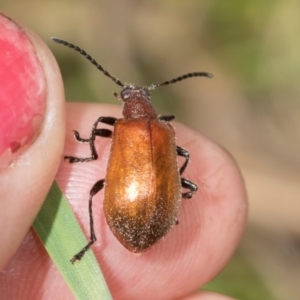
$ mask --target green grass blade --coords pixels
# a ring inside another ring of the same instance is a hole
[[[56,182],[54,182],[40,211],[33,224],[34,229],[43,243],[50,256],[63,276],[73,293],[77,299],[87,299],[91,300],[96,299],[108,300],[112,299],[104,278],[102,274],[97,261],[92,251],[89,249],[80,262],[75,262],[74,266],[69,262],[73,256],[87,241],[67,201],[64,197]]]

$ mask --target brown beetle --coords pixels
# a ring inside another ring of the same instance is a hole
[[[94,123],[89,139],[82,139],[78,132],[73,131],[77,141],[90,143],[91,157],[81,158],[70,156],[64,156],[70,163],[81,162],[87,162],[98,158],[95,146],[95,138],[99,136],[112,138],[112,142],[105,179],[98,180],[90,191],[89,204],[90,230],[90,242],[78,253],[71,259],[72,263],[81,259],[84,254],[96,240],[92,211],[92,199],[94,195],[104,188],[104,200],[103,204],[106,220],[110,228],[118,240],[129,250],[136,253],[144,252],[166,235],[176,223],[182,198],[191,198],[193,193],[197,191],[197,184],[181,177],[189,161],[189,152],[175,144],[175,132],[170,122],[175,116],[159,116],[150,103],[150,91],[160,86],[167,85],[191,77],[199,76],[212,77],[210,73],[202,72],[190,73],[166,82],[151,85],[147,87],[141,87],[133,85],[125,85],[106,71],[89,55],[83,50],[76,46],[58,38],[51,38],[56,42],[69,47],[81,53],[101,71],[124,89],[119,94],[113,94],[123,101],[123,119],[118,119],[111,117],[101,117]],[[98,123],[103,123],[114,126],[114,131],[106,129],[97,129]],[[177,163],[177,155],[184,157],[185,161],[179,170]],[[181,193],[181,187],[188,189],[188,192]]]

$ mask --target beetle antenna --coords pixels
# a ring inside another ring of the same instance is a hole
[[[189,73],[176,78],[171,80],[160,83],[152,84],[148,87],[148,90],[153,90],[157,88],[158,87],[175,83],[179,81],[193,77],[203,76],[204,77],[212,78],[214,76],[210,73],[206,72],[192,72],[194,73]]]
[[[55,42],[71,48],[77,51],[81,54],[93,64],[102,72],[108,77],[113,80],[116,84],[122,87],[124,87],[124,85],[120,80],[116,78],[111,75],[105,70],[103,68],[100,64],[99,65],[95,59],[94,59],[87,53],[82,49],[77,46],[59,38],[53,37],[50,38]]]

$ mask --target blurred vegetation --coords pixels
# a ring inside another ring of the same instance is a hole
[[[264,105],[268,102],[275,101],[273,96],[280,90],[287,93],[292,90],[299,89],[298,85],[298,81],[300,77],[300,58],[298,54],[300,45],[299,39],[294,40],[300,27],[297,9],[300,9],[300,4],[295,1],[261,1],[241,2],[237,0],[233,1],[224,1],[216,3],[211,8],[205,34],[205,39],[208,43],[209,49],[216,52],[216,57],[239,77],[240,83],[244,88],[248,94],[247,100],[258,101],[257,105]],[[299,98],[294,98],[289,100],[299,102]]]
[[[64,78],[67,99],[74,101],[93,101],[120,104],[111,92],[118,92],[119,88],[76,52],[50,42],[49,37],[54,35],[65,39],[83,48],[112,74],[124,81],[143,85],[166,80],[191,71],[209,71],[215,75],[214,79],[192,79],[176,85],[159,89],[153,92],[153,102],[159,113],[176,114],[177,119],[203,132],[227,148],[237,160],[244,174],[249,193],[250,209],[249,229],[253,224],[258,228],[268,227],[276,236],[279,227],[283,233],[294,232],[296,237],[300,235],[299,216],[300,141],[299,137],[300,119],[300,59],[299,18],[300,2],[296,0],[242,1],[235,0],[223,1],[154,1],[136,0],[112,1],[57,1],[41,2],[36,0],[16,1],[1,0],[1,9],[12,17],[26,24],[43,37],[55,54]],[[246,246],[242,247],[225,270],[205,287],[245,300],[299,299],[300,290],[295,275],[289,275],[282,254],[271,240],[267,246],[254,235],[245,235]],[[300,274],[299,260],[290,261],[296,270],[293,274]],[[293,251],[299,253],[299,247],[293,246]],[[289,247],[285,241],[281,247]],[[253,249],[258,249],[255,257]],[[269,241],[266,233],[264,240]]]
[[[247,259],[241,251],[238,251],[233,258],[228,266],[213,280],[207,284],[202,288],[205,290],[214,291],[233,297],[237,299],[248,300],[260,299],[269,300],[274,300],[276,299],[272,294],[268,288],[263,284],[262,285],[263,280],[259,275],[253,268],[251,264],[247,260]]]

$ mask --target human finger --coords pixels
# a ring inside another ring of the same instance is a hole
[[[0,233],[1,237],[0,252],[0,270],[8,262],[24,238],[42,204],[49,189],[59,166],[64,141],[65,123],[64,95],[63,86],[59,70],[53,56],[43,41],[27,28],[0,13],[0,45],[1,53],[0,58],[1,62],[0,77],[1,86],[0,95],[0,170],[1,174],[0,187]]]

